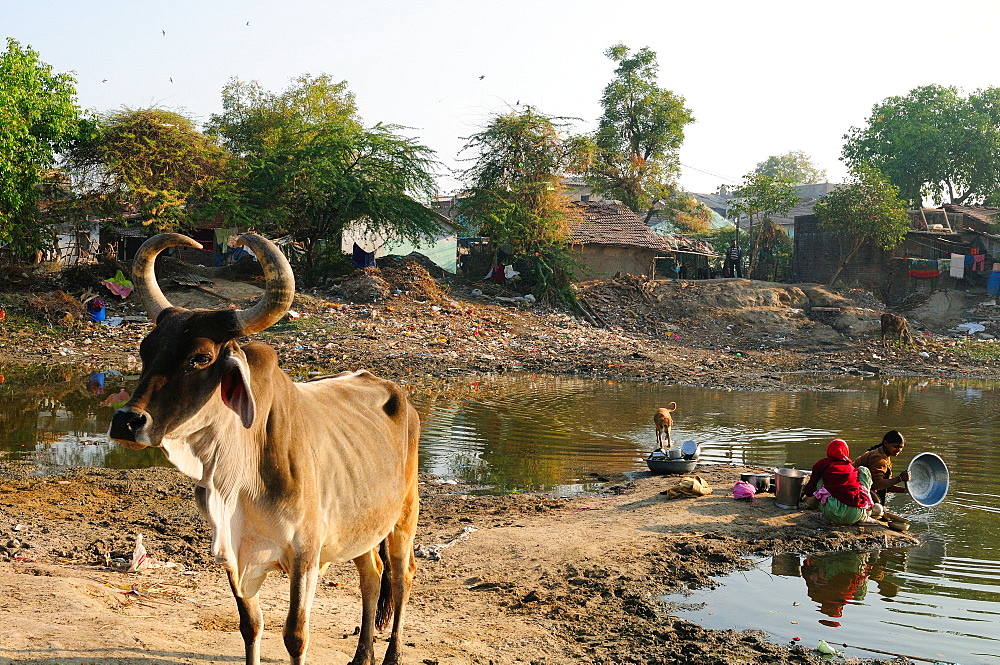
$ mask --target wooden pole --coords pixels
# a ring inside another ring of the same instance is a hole
[[[837,644],[846,648],[852,648],[880,654],[887,655],[925,662],[936,663],[941,661],[937,659],[932,659],[881,650],[842,643],[831,643],[829,644]]]

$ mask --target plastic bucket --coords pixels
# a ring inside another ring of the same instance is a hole
[[[805,478],[808,474],[807,472],[791,468],[779,468],[775,474],[776,484],[775,494],[776,504],[779,508],[786,509],[794,509],[798,507]]]
[[[1000,295],[1000,270],[993,270],[988,274],[987,291],[989,295],[994,296]]]

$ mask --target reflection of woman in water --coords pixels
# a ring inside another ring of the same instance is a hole
[[[842,617],[844,605],[862,601],[867,593],[867,580],[871,569],[868,563],[870,553],[847,551],[807,557],[802,566],[802,575],[805,580],[809,597],[819,605],[819,612],[834,619]],[[840,626],[840,622],[828,619],[821,619],[819,623],[834,627]]]

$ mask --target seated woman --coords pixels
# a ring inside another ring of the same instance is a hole
[[[813,465],[810,479],[803,489],[803,497],[813,497],[820,501],[821,516],[824,521],[834,524],[847,525],[862,523],[876,523],[870,516],[870,509],[873,504],[869,489],[872,482],[870,472],[866,467],[856,468],[850,461],[848,444],[843,439],[833,439],[827,447],[827,457],[819,460]]]
[[[865,467],[869,470],[872,477],[872,489],[876,501],[884,505],[887,498],[887,493],[908,493],[905,483],[909,480],[909,472],[905,469],[896,477],[892,477],[892,458],[898,456],[905,446],[905,440],[902,434],[896,430],[891,430],[884,435],[882,441],[877,445],[870,448],[853,463],[859,468]]]

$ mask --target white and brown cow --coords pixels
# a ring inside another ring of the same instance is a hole
[[[383,661],[389,665],[400,662],[403,617],[416,567],[412,548],[418,514],[417,475],[419,417],[398,385],[361,371],[305,383],[293,383],[279,367],[275,351],[262,343],[239,344],[236,339],[267,328],[285,315],[294,294],[294,278],[286,259],[270,241],[250,233],[240,237],[239,244],[251,247],[263,267],[267,285],[263,298],[248,310],[190,310],[171,306],[157,285],[153,268],[156,255],[170,246],[201,247],[193,239],[177,234],[160,234],[142,245],[133,263],[133,280],[155,327],[141,343],[142,372],[131,400],[114,414],[108,436],[128,447],[159,446],[178,469],[195,480],[197,504],[212,526],[212,553],[226,571],[237,603],[247,665],[258,665],[263,619],[257,592],[271,571],[286,571],[291,585],[290,608],[282,637],[294,664],[305,663],[310,609],[319,578],[330,563],[353,560],[359,572],[363,603],[362,627],[353,665],[374,663],[374,636],[394,613],[391,638]]]

